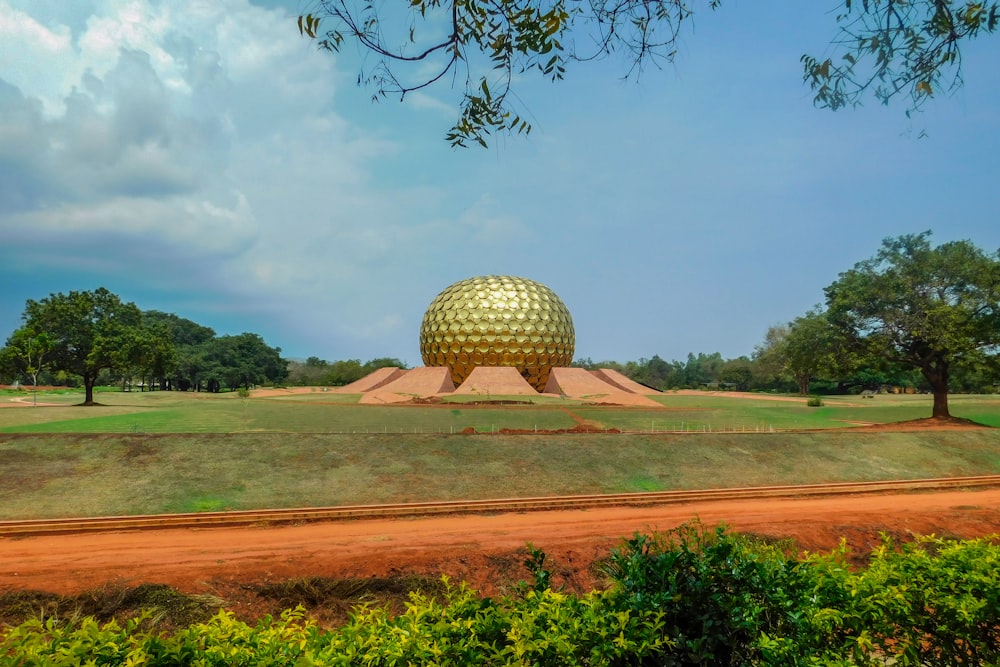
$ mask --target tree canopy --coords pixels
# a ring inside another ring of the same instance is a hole
[[[52,348],[52,344],[47,334],[26,326],[14,332],[8,339],[4,348],[0,349],[0,368],[12,369],[16,372],[22,372],[31,378],[33,387],[37,388],[39,375],[49,363],[48,358]]]
[[[992,254],[983,251],[968,241],[955,241],[932,247],[929,240],[930,232],[886,239],[874,257],[858,263],[825,289],[828,320],[863,354],[919,370],[934,393],[933,417],[949,418],[948,393],[952,371],[957,366],[973,365],[1000,351],[1000,250]]]
[[[805,395],[809,393],[811,382],[820,377],[844,379],[850,377],[864,364],[857,354],[853,354],[840,331],[829,322],[826,312],[817,307],[785,325],[770,327],[763,343],[755,349],[755,359],[765,371],[775,376],[788,375],[796,381],[799,393]]]
[[[108,369],[122,369],[135,365],[149,350],[153,342],[142,328],[142,313],[135,304],[125,302],[104,288],[96,290],[53,294],[41,300],[28,300],[22,318],[24,325],[8,339],[6,347],[17,346],[19,340],[44,334],[47,340],[49,365],[54,369],[68,372],[81,377],[85,388],[85,405],[93,405],[93,390],[100,371]]]
[[[156,311],[143,312],[133,303],[126,303],[103,287],[94,291],[53,294],[44,299],[27,301],[20,328],[13,332],[0,352],[0,368],[17,374],[26,372],[36,383],[39,372],[51,370],[81,378],[85,390],[85,405],[94,405],[93,390],[99,378],[120,380],[123,388],[138,378],[144,386],[168,389],[219,391],[224,386],[232,389],[283,380],[288,374],[287,362],[280,357],[281,348],[269,347],[257,333],[217,337],[214,330],[173,314]]]
[[[313,356],[308,358],[305,362],[293,361],[288,362],[288,383],[301,386],[316,385],[343,386],[351,383],[364,377],[380,368],[391,367],[406,369],[407,365],[399,359],[390,357],[376,358],[363,363],[357,359],[340,360],[331,362]]]
[[[493,132],[529,133],[532,125],[512,109],[515,82],[530,73],[556,82],[564,77],[568,66],[620,53],[626,57],[626,77],[638,75],[648,65],[660,66],[673,62],[679,39],[694,17],[695,5],[679,0],[491,0],[411,0],[407,3],[373,3],[366,0],[316,0],[313,11],[298,17],[299,32],[317,40],[321,49],[338,52],[347,44],[356,45],[368,56],[357,76],[358,84],[373,89],[373,100],[392,95],[400,97],[446,80],[464,87],[457,121],[445,137],[453,146],[464,147],[471,141],[484,146]],[[862,0],[841,0],[832,41],[835,55],[822,59],[806,54],[802,56],[803,78],[815,93],[814,105],[831,110],[859,104],[868,93],[884,104],[901,95],[909,97],[908,113],[942,90],[953,89],[961,84],[961,44],[982,34],[995,32],[1000,18],[1000,3],[965,0]],[[720,8],[724,0],[706,0],[699,10]]]

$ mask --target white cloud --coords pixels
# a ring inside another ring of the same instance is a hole
[[[727,33],[699,35],[683,79],[616,86],[611,64],[582,67],[557,86],[530,77],[518,92],[536,129],[528,140],[495,135],[491,151],[453,151],[444,140],[463,87],[444,85],[376,106],[352,84],[358,63],[323,51],[297,33],[292,0],[0,0],[0,265],[8,297],[39,298],[36,276],[46,276],[46,289],[91,289],[96,281],[118,283],[139,304],[194,318],[221,331],[255,330],[289,350],[327,357],[394,354],[413,341],[422,311],[439,290],[455,280],[486,272],[515,272],[550,283],[570,303],[604,302],[619,309],[656,307],[641,349],[595,315],[590,332],[594,356],[678,355],[701,350],[703,332],[680,330],[677,313],[694,313],[713,332],[732,329],[702,320],[752,301],[761,282],[794,276],[793,297],[772,298],[752,328],[797,315],[835,271],[864,256],[881,237],[944,223],[992,248],[994,198],[949,196],[954,192],[992,193],[996,142],[964,113],[930,128],[931,141],[899,144],[896,120],[872,122],[883,109],[832,116],[811,109],[794,71],[786,88],[777,88],[755,63],[772,58],[772,44],[748,31],[738,10]],[[785,4],[771,1],[748,15],[763,29],[788,13]],[[731,53],[750,53],[737,89],[725,67]],[[988,80],[969,89],[971,109],[974,91],[998,91]],[[927,199],[926,183],[933,181],[942,197]]]
[[[95,0],[92,14],[62,23],[54,16],[37,17],[31,4],[16,10],[18,23],[5,31],[12,41],[0,46],[0,61],[10,48],[51,54],[42,77],[0,70],[0,260],[18,255],[57,270],[68,267],[104,270],[117,261],[135,270],[152,260],[165,267],[185,267],[177,289],[187,289],[193,275],[208,289],[224,295],[217,306],[220,312],[285,312],[290,317],[307,316],[316,329],[352,337],[375,337],[396,332],[403,321],[394,290],[412,288],[411,265],[439,244],[441,189],[434,187],[400,187],[374,178],[370,167],[398,154],[398,146],[358,130],[333,110],[336,59],[300,38],[288,13],[251,6],[246,0],[197,1],[181,4],[152,0]],[[479,216],[451,226],[481,228]]]
[[[416,91],[408,94],[404,99],[404,103],[408,104],[418,110],[430,110],[445,118],[455,119],[456,115],[456,110],[455,106],[422,91]]]
[[[318,149],[326,159],[315,168],[343,174],[356,183],[359,169],[339,148],[346,125],[328,110],[330,61],[315,54],[294,33],[294,22],[283,13],[253,7],[243,0],[184,3],[108,0],[95,3],[93,14],[72,26],[32,17],[30,4],[21,10],[0,2],[0,61],[11,62],[10,53],[24,53],[34,69],[16,65],[0,71],[0,183],[0,226],[22,237],[26,228],[35,240],[44,234],[85,236],[105,233],[162,244],[172,251],[229,257],[249,250],[265,224],[255,209],[269,206],[265,196],[286,196],[293,209],[310,203],[297,197],[297,165]],[[266,188],[244,181],[243,159],[260,160],[258,176]],[[295,262],[294,255],[273,258],[272,262]]]
[[[5,63],[1,78],[23,90],[28,89],[42,101],[48,111],[55,111],[61,92],[66,90],[66,79],[75,68],[72,64],[72,54],[71,33],[68,27],[63,25],[50,29],[27,13],[17,9],[5,2],[0,2],[0,62]]]
[[[117,237],[129,244],[140,242],[174,253],[213,258],[235,257],[246,251],[257,238],[257,225],[242,193],[234,193],[232,203],[224,205],[194,197],[170,197],[157,200],[123,197],[106,198],[87,206],[67,205],[43,208],[7,218],[9,238],[42,242],[47,236],[67,238],[103,236],[107,238]],[[114,248],[107,248],[108,254],[114,254]]]

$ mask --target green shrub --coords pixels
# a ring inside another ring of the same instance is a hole
[[[766,664],[762,659],[766,653],[757,645],[762,637],[796,637],[802,619],[797,609],[808,596],[808,580],[802,577],[796,562],[776,547],[726,533],[722,527],[707,532],[699,523],[692,523],[657,536],[636,535],[620,548],[613,550],[604,570],[615,581],[612,591],[616,604],[635,613],[659,613],[663,615],[664,665],[712,665],[781,664],[781,643],[769,645]]]
[[[993,666],[1000,664],[1000,550],[995,537],[963,541],[924,537],[897,548],[887,536],[871,554],[868,567],[843,579],[834,595],[826,595],[828,606],[818,623],[826,626],[831,653],[850,657],[859,665],[905,664],[941,667],[956,665]]]
[[[846,564],[846,544],[834,552],[798,558],[776,546],[693,523],[660,535],[636,535],[612,552],[605,568],[614,581],[611,589],[578,596],[548,589],[542,552],[530,549],[527,563],[536,577],[511,597],[483,598],[463,585],[451,586],[446,581],[435,595],[412,594],[404,612],[394,616],[386,607],[358,606],[343,627],[324,631],[299,608],[249,626],[225,612],[170,634],[157,632],[148,611],[122,624],[112,621],[102,625],[92,618],[34,620],[0,631],[0,666],[24,667],[98,665],[200,666],[442,666],[689,665],[792,666],[959,665],[977,667],[1000,664],[1000,549],[996,537],[965,541],[923,538],[899,548],[886,538],[871,554],[868,566],[853,572]]]
[[[157,642],[138,629],[146,616],[127,621],[122,627],[115,620],[101,625],[91,617],[85,617],[74,623],[62,623],[52,618],[44,622],[38,619],[32,620],[13,628],[5,634],[0,633],[0,665],[24,667],[77,667],[81,665],[133,665],[148,664],[157,655]]]
[[[819,407],[823,406],[823,402],[821,397],[817,395],[812,395],[807,400],[807,407]]]

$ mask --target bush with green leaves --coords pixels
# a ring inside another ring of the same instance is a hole
[[[802,621],[801,606],[808,597],[809,583],[795,560],[778,547],[727,533],[721,527],[709,532],[695,522],[655,536],[637,534],[613,551],[604,568],[613,581],[612,596],[615,604],[634,613],[662,613],[665,640],[669,640],[659,665],[727,665],[780,664],[761,661],[765,655],[772,661],[781,659],[780,642],[766,652],[759,644],[762,637],[790,638],[799,636]]]
[[[869,565],[854,572],[848,565],[846,544],[831,552],[798,557],[772,545],[725,532],[721,527],[709,532],[696,522],[653,537],[638,534],[613,551],[604,568],[614,581],[611,602],[636,613],[662,613],[665,642],[657,664],[676,666],[741,665],[982,665],[1000,665],[1000,548],[996,537],[962,541],[925,537],[897,548],[888,538],[871,553]]]
[[[527,590],[522,597],[498,599],[482,598],[464,586],[449,588],[442,602],[416,593],[402,615],[392,617],[385,608],[360,608],[346,626],[331,634],[327,643],[313,655],[314,664],[383,666],[432,665],[462,667],[470,665],[623,665],[657,654],[664,642],[657,612],[627,614],[608,606],[605,593],[593,592],[580,597],[550,590]]]
[[[1000,548],[997,537],[958,541],[927,537],[899,547],[887,539],[871,553],[867,567],[849,568],[846,544],[830,553],[800,557],[778,546],[693,523],[660,535],[636,535],[611,552],[605,568],[614,583],[606,590],[577,595],[551,589],[542,551],[530,548],[527,562],[535,579],[507,597],[484,598],[464,585],[452,586],[446,580],[441,593],[413,594],[403,613],[393,615],[387,607],[357,606],[345,626],[324,630],[300,608],[250,626],[225,612],[170,634],[156,631],[155,621],[148,613],[130,621],[101,624],[91,618],[35,620],[0,631],[0,667],[126,665],[219,667],[246,666],[495,666],[744,665],[751,666],[1000,665]]]
[[[840,572],[824,592],[825,606],[812,617],[813,628],[826,639],[829,657],[850,657],[852,665],[916,665],[939,667],[958,665],[993,666],[1000,664],[1000,549],[996,537],[957,541],[929,536],[898,546],[885,536],[880,546],[873,550],[867,567],[856,572]]]
[[[448,587],[440,599],[413,593],[405,611],[394,617],[386,607],[358,607],[345,626],[327,631],[305,618],[302,609],[285,612],[278,621],[268,618],[251,627],[223,611],[206,623],[198,623],[167,637],[141,627],[144,617],[120,626],[113,621],[101,626],[91,618],[73,623],[30,621],[0,634],[0,665],[25,667],[95,665],[125,665],[221,667],[252,666],[388,666],[431,665],[463,667],[477,665],[624,665],[656,655],[665,642],[657,613],[628,613],[608,606],[605,592],[593,592],[580,597],[551,590],[528,590],[521,596],[497,599],[483,598],[464,586]]]

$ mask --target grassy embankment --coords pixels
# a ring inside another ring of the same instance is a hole
[[[40,401],[61,406],[0,408],[0,515],[3,519],[354,504],[430,500],[746,486],[791,483],[932,477],[1000,472],[1000,430],[889,433],[837,432],[775,432],[771,429],[814,429],[844,426],[849,422],[885,423],[929,415],[930,397],[878,397],[869,401],[830,398],[821,409],[794,402],[703,396],[664,395],[662,409],[630,409],[561,405],[489,407],[420,406],[390,407],[353,405],[351,397],[306,394],[275,399],[242,399],[235,395],[103,393],[98,408],[71,407],[79,395],[40,395]],[[955,396],[953,413],[991,425],[1000,425],[1000,398]],[[569,428],[583,420],[598,428],[634,430],[633,434],[491,435],[498,428],[539,429]],[[450,435],[470,426],[485,434],[473,436]],[[681,428],[699,433],[663,434],[658,431]]]

